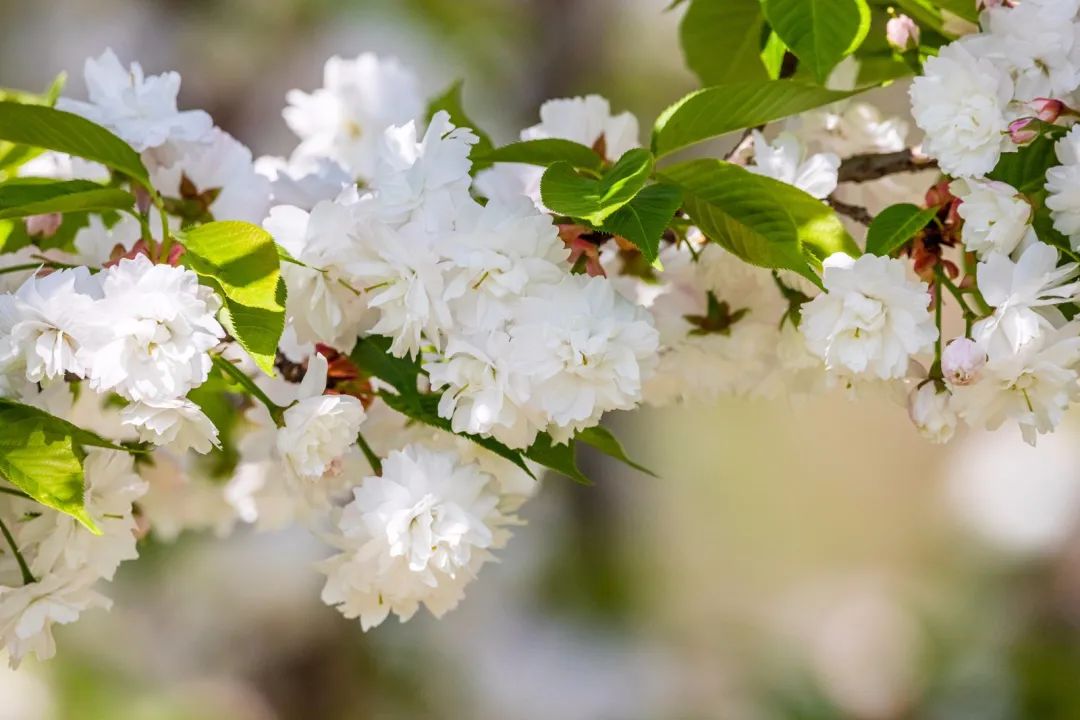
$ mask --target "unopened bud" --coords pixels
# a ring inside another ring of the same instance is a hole
[[[908,401],[909,417],[921,435],[929,441],[940,444],[948,442],[954,435],[958,421],[957,415],[951,404],[951,395],[947,389],[941,388],[934,381],[929,381],[916,388],[910,395]]]
[[[1039,131],[1034,125],[1036,119],[1030,117],[1016,120],[1010,123],[1008,130],[1009,135],[1012,142],[1017,145],[1025,145],[1030,143],[1039,137]]]
[[[886,37],[890,46],[900,52],[918,49],[921,38],[921,31],[918,25],[909,16],[901,14],[890,19],[886,26]]]
[[[987,361],[986,353],[973,341],[967,338],[957,338],[950,342],[942,353],[941,364],[942,373],[947,381],[955,385],[963,386],[972,384],[978,381]]]
[[[46,214],[29,216],[25,218],[26,233],[32,237],[48,238],[53,236],[59,228],[63,219],[61,213],[50,213]]]
[[[925,195],[926,207],[939,207],[947,205],[951,203],[956,199],[951,190],[949,181],[942,181],[930,188]]]
[[[1059,100],[1047,98],[1035,98],[1030,104],[1038,119],[1047,123],[1053,123],[1059,118],[1066,108],[1065,104]]]
[[[170,247],[167,258],[164,260],[167,264],[174,267],[179,266],[181,258],[186,251],[186,248],[177,242]]]
[[[152,199],[148,191],[144,188],[140,186],[136,186],[134,194],[136,199],[136,207],[139,213],[145,215],[149,210],[152,204]]]

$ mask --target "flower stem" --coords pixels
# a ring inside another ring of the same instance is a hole
[[[934,294],[935,312],[935,322],[938,331],[935,343],[935,359],[933,367],[931,371],[931,375],[940,374],[943,342],[943,301],[942,286],[949,282],[946,277],[941,265],[935,265],[936,285]]]
[[[235,365],[220,355],[212,354],[212,363],[226,375],[231,378],[253,397],[265,405],[276,425],[280,428],[284,423],[284,408],[274,403],[256,383]]]
[[[357,434],[357,443],[376,475],[381,476],[383,472],[381,459],[374,452],[361,433]]]
[[[14,554],[14,556],[19,567],[24,585],[28,585],[37,582],[36,578],[32,574],[12,535],[5,524],[0,519],[0,530]]]
[[[970,324],[980,317],[969,306],[964,296],[965,292],[955,285],[939,267],[937,273],[939,284],[944,286],[956,299],[960,306],[965,318],[966,323]]]
[[[32,263],[22,264],[0,268],[0,274],[4,274],[37,269],[43,267],[43,263],[37,262],[39,263]]]

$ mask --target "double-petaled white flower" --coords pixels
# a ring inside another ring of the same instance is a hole
[[[258,224],[265,218],[270,202],[270,180],[256,172],[250,149],[222,130],[215,128],[199,142],[173,143],[168,151],[159,153],[158,163],[152,168],[151,177],[154,187],[168,198],[178,200],[177,213],[192,213],[191,219],[239,220]]]
[[[1034,242],[1036,238],[1032,225],[1033,209],[1027,200],[1013,187],[1005,183],[986,180],[957,180],[950,184],[950,192],[962,201],[957,212],[963,220],[962,241],[966,248],[982,257],[991,252],[1009,255],[1022,245]]]
[[[424,102],[415,76],[395,59],[381,59],[369,52],[352,59],[332,57],[325,64],[323,86],[311,93],[293,89],[287,96],[289,106],[283,112],[286,122],[302,141],[295,154],[299,158],[330,158],[345,167],[354,178],[370,179],[375,171],[377,150],[384,130],[395,125],[403,125],[419,118],[424,110]]]
[[[938,159],[943,171],[959,177],[976,177],[989,173],[997,164],[1002,152],[1010,148],[1007,107],[1013,96],[1013,83],[1008,74],[986,59],[976,57],[962,41],[943,47],[938,56],[929,58],[924,65],[924,74],[914,80],[910,91],[913,114],[918,125],[927,134],[923,148],[929,155]]]
[[[977,276],[979,289],[989,305],[995,308],[993,315],[976,323],[973,328],[973,337],[991,357],[1014,354],[1044,333],[1064,323],[1064,319],[1054,306],[1072,300],[1080,291],[1079,270],[1075,262],[1058,266],[1058,250],[1048,245],[1037,242],[1027,248],[1016,261],[997,253],[990,254],[978,265]]]
[[[368,307],[378,313],[378,319],[370,332],[392,338],[391,353],[398,357],[417,356],[425,343],[440,349],[455,323],[448,302],[452,300],[447,283],[448,263],[434,244],[432,238],[416,225],[397,230],[376,222],[364,226],[357,246],[363,249],[361,256],[346,266],[346,273],[354,284],[365,292]]]
[[[771,392],[762,385],[778,367],[779,322],[785,308],[769,270],[749,265],[715,243],[702,243],[695,251],[686,245],[666,247],[661,254],[664,267],[662,289],[649,308],[660,335],[660,356],[658,368],[645,386],[645,400],[651,404],[664,405],[678,401],[713,402],[723,395],[746,395],[760,391]]]
[[[28,380],[32,382],[61,377],[68,372],[83,376],[87,369],[86,358],[79,352],[94,333],[94,323],[103,311],[98,301],[102,295],[100,283],[85,267],[29,277],[15,293],[0,295],[0,365],[11,370],[22,367]]]
[[[291,472],[301,479],[318,479],[355,444],[361,424],[365,417],[363,406],[356,398],[345,395],[324,395],[327,380],[328,364],[324,356],[317,353],[310,358],[307,371],[300,386],[298,400],[284,412],[284,426],[278,430],[276,440],[277,449]]]
[[[87,370],[91,388],[99,392],[114,391],[131,401],[153,402],[178,398],[205,382],[211,366],[209,351],[223,339],[225,333],[215,317],[221,301],[209,288],[200,285],[195,274],[187,269],[151,263],[144,255],[124,260],[100,274],[103,299],[97,304],[94,331],[79,349],[78,359]]]
[[[440,251],[447,259],[449,277],[447,294],[454,299],[451,305],[458,333],[482,332],[498,327],[511,317],[515,303],[537,285],[557,282],[569,271],[566,248],[549,216],[538,211],[526,197],[519,196],[510,202],[491,200],[485,208],[477,206],[458,221],[458,230],[439,242]]]
[[[1042,97],[1066,97],[1080,86],[1080,25],[1077,21],[1077,0],[1025,0],[1013,7],[1001,6],[987,10],[982,17],[983,32],[965,41],[974,52],[993,61],[1013,78],[1015,85],[1014,98],[1025,102]]]
[[[190,449],[201,454],[209,453],[213,447],[219,447],[218,430],[198,405],[185,398],[130,403],[121,413],[124,424],[135,428],[140,440],[158,445],[167,445],[178,453]]]
[[[326,603],[337,607],[348,618],[359,618],[364,630],[380,624],[392,611],[403,621],[409,619],[422,604],[438,617],[457,605],[467,584],[491,556],[491,550],[500,545],[502,527],[514,521],[500,510],[500,490],[495,478],[474,462],[463,462],[455,452],[432,449],[425,445],[413,444],[386,456],[382,475],[367,477],[354,492],[353,500],[342,510],[332,542],[342,551],[319,565],[328,578],[321,597]]]
[[[426,232],[451,230],[459,214],[469,209],[473,202],[469,194],[471,161],[469,157],[472,146],[478,142],[477,136],[468,128],[455,128],[446,111],[440,111],[432,117],[424,134],[419,138],[415,122],[389,128],[383,134],[377,157],[376,171],[371,184],[377,195],[377,206],[379,218],[395,226],[415,221]]]
[[[294,156],[289,159],[271,156],[264,156],[257,159],[254,165],[255,171],[270,180],[272,205],[288,205],[309,211],[321,202],[337,198],[354,180],[344,167],[332,159],[325,157],[306,158]]]
[[[177,111],[177,100],[181,79],[178,73],[170,72],[154,76],[145,76],[140,63],[132,63],[130,68],[125,68],[110,48],[97,58],[86,59],[84,74],[90,102],[61,98],[57,103],[58,109],[78,114],[113,131],[140,152],[175,141],[194,142],[203,140],[211,130],[212,122],[210,116],[201,111]]]
[[[1080,327],[1072,323],[1057,329],[1047,330],[1014,351],[991,356],[984,369],[980,380],[966,386],[954,386],[953,391],[957,411],[968,424],[994,430],[1009,420],[1017,422],[1027,443],[1034,445],[1038,435],[1050,432],[1059,424],[1070,404],[1080,397],[1080,374],[1076,371],[1080,360]]]
[[[282,206],[273,208],[262,226],[301,264],[282,262],[281,272],[288,291],[286,303],[287,319],[301,343],[323,343],[348,352],[360,331],[369,328],[373,321],[371,315],[365,312],[366,302],[361,291],[349,284],[344,268],[357,254],[354,248],[355,220],[351,209],[343,204],[330,201],[320,201],[308,212],[298,207]]]
[[[801,328],[807,339],[809,349],[824,360],[830,370],[858,375],[867,374],[884,380],[905,377],[911,356],[928,350],[936,338],[938,332],[928,308],[930,300],[926,284],[908,279],[903,261],[866,254],[855,260],[840,252],[826,259],[823,280],[826,290],[804,306]]]
[[[643,385],[656,367],[659,338],[648,312],[624,299],[606,278],[570,275],[557,284],[538,286],[531,295],[521,300],[507,329],[511,339],[511,361],[516,371],[529,378],[529,406],[547,419],[547,429],[556,442],[566,442],[578,431],[596,424],[606,411],[634,408],[641,400]]]
[[[556,138],[570,140],[595,149],[607,160],[614,161],[627,151],[639,146],[639,122],[631,112],[612,114],[609,101],[600,95],[593,94],[581,97],[548,100],[540,108],[540,123],[521,132],[521,140]]]
[[[1046,188],[1048,192],[1045,206],[1050,209],[1055,229],[1068,236],[1074,249],[1080,248],[1080,127],[1074,127],[1065,137],[1058,141],[1055,147],[1057,157],[1061,165],[1048,169],[1046,176]]]
[[[450,420],[453,431],[493,437],[511,448],[523,449],[531,445],[545,422],[542,414],[528,408],[531,392],[528,377],[517,370],[512,360],[511,340],[504,331],[492,331],[471,337],[455,337],[450,340],[442,356],[424,366],[429,375],[432,390],[442,391],[438,410],[440,417]]]
[[[819,199],[827,198],[837,188],[840,159],[836,154],[829,152],[810,155],[801,141],[793,133],[783,132],[770,144],[757,129],[753,133],[754,147],[754,161],[746,167],[749,171],[780,181],[798,188]]]

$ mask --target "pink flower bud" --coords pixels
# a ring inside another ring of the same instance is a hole
[[[1038,119],[1047,123],[1053,123],[1059,118],[1066,108],[1063,102],[1059,100],[1047,98],[1037,98],[1030,103],[1030,107],[1034,110]]]
[[[891,47],[900,52],[904,52],[918,48],[921,38],[921,31],[918,25],[908,16],[902,14],[892,18],[887,22],[886,29],[887,41]]]
[[[1036,119],[1028,117],[1016,120],[1010,123],[1008,130],[1010,138],[1015,145],[1025,145],[1034,141],[1039,135],[1039,131],[1033,125]]]
[[[969,385],[977,382],[987,361],[986,353],[974,342],[967,338],[957,338],[950,342],[942,353],[941,364],[942,373],[947,381],[955,385]]]
[[[53,236],[59,228],[62,222],[62,215],[59,213],[50,213],[46,214],[30,216],[25,218],[25,223],[27,234],[33,237],[49,238]]]

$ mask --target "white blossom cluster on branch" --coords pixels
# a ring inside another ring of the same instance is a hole
[[[866,30],[821,65],[795,35],[776,67],[763,67],[749,107],[723,107],[746,93],[748,82],[702,89],[664,111],[644,146],[638,118],[597,95],[552,100],[539,107],[539,121],[500,148],[464,115],[460,85],[428,104],[413,73],[398,61],[368,54],[326,62],[322,88],[289,92],[283,119],[299,140],[289,157],[258,157],[201,111],[178,108],[179,75],[149,75],[108,51],[85,63],[86,99],[44,97],[0,104],[0,642],[12,661],[53,655],[52,627],[108,602],[99,589],[148,537],[167,542],[185,531],[273,530],[299,523],[328,544],[322,600],[369,630],[393,614],[404,622],[422,607],[439,616],[458,605],[467,586],[507,541],[543,467],[582,480],[574,449],[585,444],[628,463],[623,447],[599,423],[611,411],[737,396],[790,399],[841,388],[856,396],[881,390],[906,402],[913,425],[930,440],[945,443],[964,424],[980,429],[1017,425],[1028,443],[1056,427],[1080,386],[1080,136],[1073,104],[1080,89],[1080,0],[981,2],[978,27],[940,13],[931,47],[915,20],[887,8],[888,73],[882,78],[854,52]],[[916,70],[909,95],[922,146],[909,124],[854,95]],[[671,160],[673,153],[734,131],[743,132],[724,159]]]

